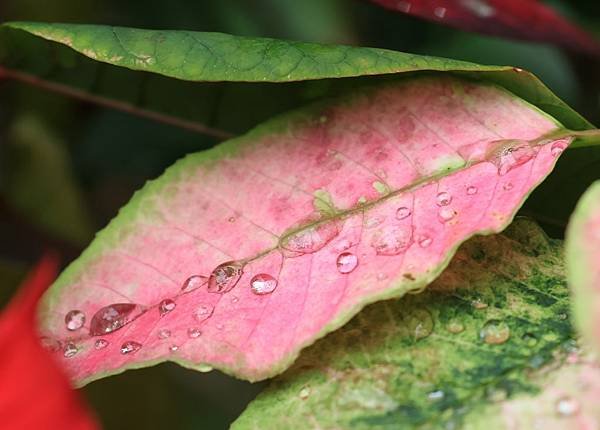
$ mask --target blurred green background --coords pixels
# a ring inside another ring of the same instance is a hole
[[[0,80],[0,305],[7,302],[28,266],[47,248],[59,249],[67,265],[145,181],[155,177],[182,155],[216,145],[215,139],[77,101],[12,82]],[[558,94],[593,123],[600,124],[600,67],[598,61],[543,45],[503,40],[470,34],[386,11],[362,0],[225,0],[205,1],[183,0],[160,1],[72,0],[4,0],[0,5],[0,21],[27,20],[108,24],[148,28],[183,29],[368,46],[462,59],[485,64],[508,64],[533,71]],[[106,429],[139,428],[226,429],[264,385],[245,383],[216,372],[200,374],[169,364],[127,373],[90,384],[84,391]],[[206,115],[206,122],[239,134],[274,113],[303,102],[291,93],[288,99],[269,98],[268,85],[257,91],[241,84],[218,96],[244,100],[237,108],[224,111],[213,110]],[[600,2],[570,0],[550,2],[553,6],[600,37]],[[561,237],[564,227],[564,217],[552,217],[551,185],[535,194],[531,201],[549,209],[538,219],[550,234]],[[591,164],[580,172],[572,194],[559,203],[568,211],[586,185],[599,175],[598,164]],[[201,109],[206,99],[170,98],[168,104]],[[320,82],[310,88],[318,95]]]

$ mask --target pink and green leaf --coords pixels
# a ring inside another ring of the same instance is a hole
[[[226,142],[206,152],[190,155],[167,170],[161,178],[146,185],[56,282],[44,299],[40,320],[46,336],[58,339],[65,346],[63,363],[77,385],[128,369],[170,360],[201,371],[214,367],[253,381],[279,374],[292,363],[302,348],[342,325],[367,304],[422,289],[439,275],[461,243],[473,235],[495,233],[505,228],[532,189],[548,175],[570,138],[540,139],[544,135],[561,129],[559,123],[501,88],[447,77],[438,76],[411,79],[365,89],[340,99],[322,103],[276,118],[242,137]]]
[[[569,280],[573,294],[573,308],[576,322],[580,331],[592,349],[600,352],[600,182],[596,182],[586,192],[580,200],[571,218],[566,235],[566,255]]]

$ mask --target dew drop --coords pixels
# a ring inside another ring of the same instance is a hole
[[[208,281],[208,291],[212,293],[217,293],[221,294],[226,293],[233,289],[238,282],[243,272],[243,266],[240,262],[230,261],[217,266],[212,272]]]
[[[202,286],[208,282],[208,277],[200,275],[193,275],[188,278],[184,283],[181,289],[181,293],[187,293],[197,289]]]
[[[337,269],[340,273],[345,274],[351,273],[358,265],[358,260],[357,256],[353,254],[348,252],[340,253],[337,258],[336,263]]]
[[[170,337],[171,335],[171,331],[168,329],[160,329],[158,332],[158,338],[161,339],[166,339]]]
[[[233,216],[232,216],[228,218],[228,222],[232,223],[236,221],[236,218]]]
[[[556,401],[555,408],[558,415],[565,417],[571,416],[578,412],[580,407],[578,402],[574,399],[567,396],[565,396],[560,398]]]
[[[423,309],[416,309],[409,314],[407,318],[407,324],[410,334],[417,340],[419,340],[428,337],[432,333],[434,324],[431,314],[427,310]]]
[[[472,307],[478,310],[486,309],[488,306],[488,304],[484,302],[479,298],[472,300],[471,303]]]
[[[514,187],[512,183],[510,182],[507,183],[503,185],[503,188],[505,191],[509,191],[513,189]]]
[[[453,219],[457,214],[457,212],[453,209],[449,207],[441,207],[438,213],[438,216],[439,220],[443,223],[447,222]]]
[[[396,6],[399,11],[406,13],[410,12],[411,7],[411,3],[408,1],[402,0],[398,1],[398,2]]]
[[[192,327],[187,330],[188,337],[193,339],[197,338],[201,336],[202,332],[199,328],[195,327]]]
[[[202,322],[211,317],[214,311],[214,307],[212,305],[206,304],[201,304],[197,309],[194,315],[195,319],[199,322]]]
[[[306,386],[300,390],[299,395],[300,399],[305,400],[310,396],[311,392],[311,391],[310,387]]]
[[[171,345],[169,348],[170,352],[175,352],[180,348],[176,345]]]
[[[160,316],[162,317],[176,308],[176,304],[173,300],[169,299],[164,299],[166,300],[161,301],[158,307]]]
[[[396,226],[388,226],[380,230],[375,233],[371,242],[371,245],[374,249],[377,255],[388,256],[392,256],[400,254],[406,251],[412,243],[412,229]]]
[[[427,395],[428,399],[432,401],[437,401],[443,399],[445,395],[444,391],[440,390],[436,390],[436,391],[429,392]]]
[[[72,357],[78,353],[78,349],[76,345],[72,342],[68,342],[65,346],[63,350],[63,353],[64,357],[68,358]]]
[[[510,330],[507,324],[497,319],[493,319],[486,322],[480,331],[480,337],[485,343],[490,344],[501,344],[505,342],[509,339],[510,335]]]
[[[251,281],[251,288],[253,293],[260,295],[271,294],[276,288],[279,282],[274,277],[268,274],[258,274],[253,277]]]
[[[463,6],[471,11],[476,15],[482,18],[488,18],[493,16],[496,12],[495,8],[489,5],[486,1],[482,0],[462,0]]]
[[[338,221],[326,221],[310,227],[306,227],[302,230],[292,233],[282,238],[280,245],[284,250],[289,251],[286,256],[291,257],[317,252],[334,239],[339,233],[341,229]]]
[[[102,308],[96,312],[92,318],[90,325],[90,336],[99,336],[114,332],[132,321],[144,312],[143,311],[142,307],[138,305],[130,303],[117,303]]]
[[[442,7],[437,7],[434,9],[434,13],[438,18],[442,19],[445,17],[447,10],[446,8]]]
[[[84,324],[86,319],[85,315],[82,311],[78,310],[70,310],[65,316],[65,324],[68,331],[74,331],[80,329]]]
[[[232,304],[233,302],[234,304],[239,302],[239,298],[237,296],[233,296],[231,300]]]
[[[451,319],[453,320],[450,320],[447,326],[447,330],[451,333],[456,334],[463,332],[465,328],[463,324],[463,323],[456,319]]]
[[[407,207],[401,207],[397,209],[395,216],[397,220],[401,220],[406,218],[411,215],[411,210]]]
[[[468,195],[473,195],[477,194],[478,190],[477,187],[473,186],[469,186],[466,191]]]
[[[433,241],[431,237],[424,235],[419,240],[419,246],[423,248],[425,248],[429,247],[432,243],[432,241]]]
[[[122,355],[123,354],[132,354],[136,352],[141,349],[142,345],[140,343],[133,341],[128,341],[124,343],[123,343],[120,350]]]
[[[506,174],[513,169],[528,162],[535,156],[536,152],[532,146],[528,142],[518,141],[509,141],[495,151],[494,163],[498,169],[498,174],[502,176]]]
[[[437,194],[436,202],[438,206],[446,206],[450,204],[452,200],[452,196],[447,192],[441,192]]]
[[[94,348],[97,350],[103,349],[108,346],[109,342],[104,339],[97,339],[94,344]]]
[[[538,343],[538,339],[534,334],[530,333],[525,333],[522,337],[522,339],[528,347],[532,347],[534,346]]]
[[[551,149],[551,154],[556,157],[560,155],[566,148],[567,147],[566,143],[562,142],[559,141],[552,144]]]

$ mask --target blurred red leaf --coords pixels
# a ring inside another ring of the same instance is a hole
[[[547,6],[537,0],[370,0],[373,2],[388,9],[442,23],[456,28],[490,35],[521,39],[531,41],[552,43],[573,50],[595,55],[600,55],[600,43],[575,25],[571,23]]]
[[[20,429],[59,429],[82,430],[97,429],[98,426],[76,392],[71,388],[68,380],[50,354],[42,345],[36,329],[35,312],[38,299],[57,275],[58,259],[53,255],[46,255],[27,277],[16,297],[0,316],[0,343],[2,347],[0,357],[0,427],[5,430]]]

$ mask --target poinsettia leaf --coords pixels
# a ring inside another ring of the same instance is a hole
[[[252,428],[297,428],[308,422],[312,428],[395,429],[512,429],[551,428],[544,425],[531,425],[533,418],[575,429],[576,417],[564,417],[556,412],[557,401],[585,392],[581,387],[576,362],[580,360],[569,319],[569,293],[565,278],[562,242],[549,239],[536,224],[519,218],[504,234],[472,238],[460,248],[449,267],[424,293],[371,305],[344,327],[304,351],[293,367],[273,381],[270,386],[253,401],[231,428],[238,430]],[[586,407],[600,417],[595,396],[589,396]],[[593,373],[597,390],[600,371],[594,368]]]
[[[440,76],[410,79],[362,90],[334,101],[324,102],[280,117],[239,138],[185,158],[139,192],[75,263],[62,274],[45,298],[41,319],[46,334],[68,345],[63,363],[78,384],[129,368],[170,360],[198,369],[212,366],[253,381],[282,372],[295,358],[301,348],[343,324],[368,303],[423,288],[442,272],[459,244],[474,234],[498,232],[507,226],[527,195],[551,170],[570,138],[539,139],[561,128],[554,120],[498,87]]]
[[[571,218],[566,235],[566,255],[569,281],[573,291],[573,305],[575,320],[583,336],[596,351],[600,351],[600,218],[600,182],[595,182],[581,198]]]
[[[382,79],[391,74],[418,71],[449,71],[500,85],[553,116],[570,129],[579,130],[593,127],[589,123],[560,100],[532,74],[512,67],[485,66],[454,60],[403,53],[380,49],[295,42],[262,38],[239,37],[225,34],[182,31],[146,30],[107,26],[19,22],[0,25],[0,75],[101,104],[138,113],[195,131],[208,133],[221,138],[228,135],[221,130],[243,131],[279,112],[304,103],[309,84],[290,84],[296,81],[381,75]],[[162,76],[185,80],[206,83],[202,84],[169,80]],[[217,115],[221,112],[239,112],[239,115]],[[267,82],[290,83],[276,86],[264,84]],[[238,83],[224,85],[205,81]],[[156,118],[155,112],[162,113],[162,118]]]
[[[486,34],[539,42],[545,42],[596,56],[600,55],[600,43],[590,35],[560,15],[548,6],[537,0],[370,0],[374,3],[391,10],[415,16],[461,29]]]

